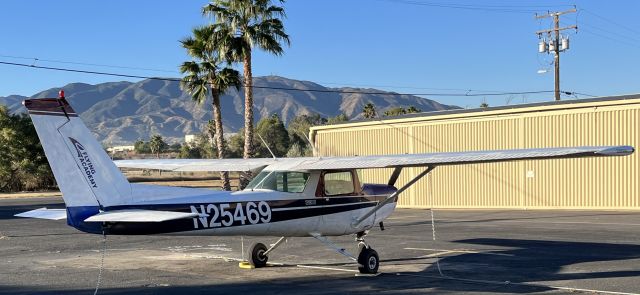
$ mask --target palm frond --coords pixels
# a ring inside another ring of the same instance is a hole
[[[211,84],[223,93],[227,91],[225,90],[233,86],[236,90],[240,90],[242,80],[241,82],[240,74],[237,70],[230,68],[226,67],[219,71],[216,77],[216,81]]]

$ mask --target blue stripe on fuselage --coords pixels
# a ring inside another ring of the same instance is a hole
[[[67,207],[67,224],[75,228],[84,232],[98,234],[102,233],[102,224],[93,222],[84,222],[84,220],[90,217],[99,213],[99,206],[76,206],[72,207]]]
[[[382,200],[384,196],[375,197],[369,196],[341,196],[339,197],[317,198],[286,200],[275,200],[265,201],[270,207],[270,223],[317,216],[337,213],[375,206],[376,202]],[[162,222],[119,222],[111,223],[105,228],[106,234],[123,234],[127,235],[168,233],[206,229],[211,229],[211,227],[197,225],[202,221],[191,219],[174,220]],[[196,208],[198,213],[211,205],[227,204],[229,212],[233,214],[238,204],[246,209],[247,201],[236,202],[220,203],[216,202],[208,203],[176,204],[151,204],[125,205],[106,207],[104,211],[131,209],[138,209],[192,213],[192,206]],[[84,222],[85,219],[99,213],[99,207],[95,206],[88,207],[68,207],[68,224],[84,232],[101,234],[103,229],[101,222]],[[224,227],[245,225],[246,224],[235,221]],[[218,220],[211,220],[207,217],[206,223],[220,222]],[[257,204],[261,201],[252,201]]]

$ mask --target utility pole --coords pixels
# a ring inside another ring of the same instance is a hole
[[[545,32],[549,40],[548,42],[544,39],[542,39],[539,45],[539,53],[547,53],[554,52],[555,76],[555,100],[560,101],[560,53],[568,49],[569,49],[569,39],[561,36],[560,32],[569,29],[579,29],[576,25],[560,28],[560,16],[564,14],[574,13],[578,10],[574,9],[560,12],[549,12],[544,15],[536,15],[535,18],[538,19],[553,17],[554,25],[554,29],[536,31],[536,33],[540,39]],[[553,32],[555,36],[551,36]]]

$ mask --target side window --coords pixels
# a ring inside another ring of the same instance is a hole
[[[303,192],[308,178],[309,178],[309,174],[300,172],[284,172],[276,174],[276,190],[278,191],[294,193],[299,193]]]
[[[299,193],[303,192],[310,174],[301,172],[290,172],[286,171],[282,172],[262,171],[249,183],[245,189],[265,189],[293,193]]]
[[[329,196],[334,195],[342,195],[351,194],[355,191],[353,182],[352,173],[349,171],[344,171],[342,172],[330,172],[324,174],[324,187],[325,195]]]

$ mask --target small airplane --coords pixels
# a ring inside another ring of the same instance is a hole
[[[256,267],[265,266],[271,253],[288,237],[312,237],[334,250],[358,262],[359,272],[373,274],[379,270],[379,255],[365,240],[366,233],[378,224],[384,230],[383,221],[394,212],[398,196],[438,166],[523,160],[631,155],[635,149],[630,146],[596,146],[440,153],[339,157],[223,159],[128,160],[113,162],[61,93],[59,98],[28,99],[23,102],[32,120],[62,194],[66,209],[38,209],[18,214],[15,216],[56,220],[67,219],[67,224],[83,232],[106,235],[146,235],[153,234],[221,236],[270,236],[281,238],[269,247],[261,243],[254,243],[249,250],[250,263]],[[176,171],[260,171],[244,190],[235,192],[138,184],[129,183],[118,167],[171,170]],[[355,170],[372,168],[394,168],[386,184],[371,184],[361,183]],[[332,243],[327,237],[355,234],[359,252],[357,256]],[[404,167],[420,167],[424,170],[400,188],[394,187]]]

